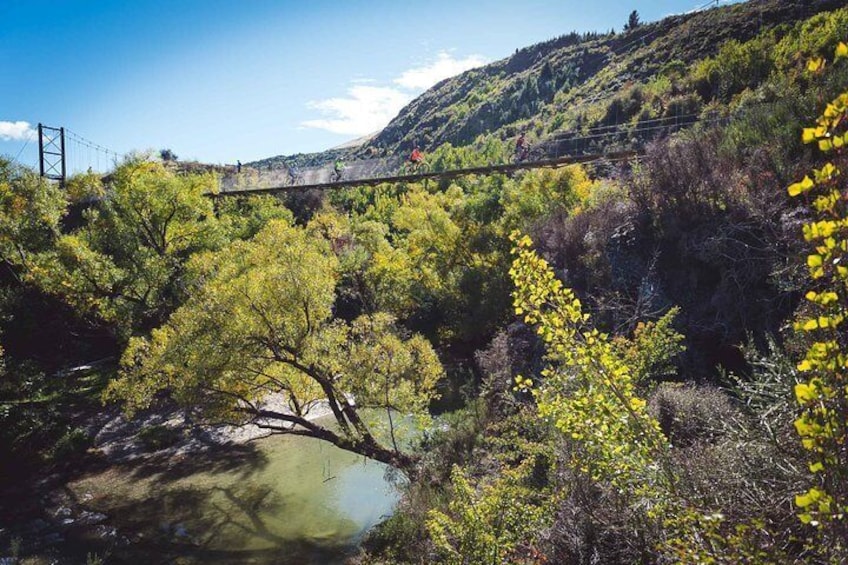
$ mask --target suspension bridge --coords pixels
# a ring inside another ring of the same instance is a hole
[[[209,196],[220,197],[254,194],[271,194],[289,191],[328,190],[387,183],[449,180],[468,175],[507,174],[521,170],[559,167],[574,164],[626,161],[644,153],[647,144],[698,124],[705,126],[727,123],[729,117],[718,113],[700,114],[691,113],[644,120],[637,123],[613,124],[577,131],[556,132],[536,142],[521,160],[510,159],[471,166],[450,168],[439,162],[411,168],[403,157],[397,155],[351,160],[338,172],[332,163],[302,168],[289,164],[262,168],[250,165],[217,167],[198,165],[199,170],[216,169],[218,176],[218,190],[208,192]],[[39,170],[42,176],[63,182],[70,171],[103,173],[103,165],[115,165],[123,156],[64,128],[55,128],[39,124]]]
[[[505,174],[521,170],[541,168],[554,168],[574,164],[624,161],[644,153],[647,144],[697,124],[708,126],[727,122],[728,118],[715,113],[704,115],[691,113],[647,120],[634,124],[618,124],[593,128],[578,132],[572,131],[558,132],[536,143],[523,159],[458,168],[446,168],[439,163],[410,167],[402,156],[393,156],[357,160],[346,163],[341,171],[337,171],[332,163],[300,169],[292,164],[262,169],[248,165],[223,173],[219,179],[219,191],[213,196],[222,197],[249,194],[271,194],[290,191],[342,189],[357,186],[370,186],[386,183],[448,180],[467,175]]]

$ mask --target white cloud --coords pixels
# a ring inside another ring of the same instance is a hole
[[[462,59],[455,59],[449,53],[442,51],[437,56],[437,60],[428,65],[410,69],[402,73],[400,77],[396,78],[393,82],[407,89],[414,90],[424,90],[444,79],[454,76],[472,68],[479,67],[487,62],[484,58],[478,55],[472,55]]]
[[[324,114],[329,118],[304,121],[302,125],[306,127],[321,129],[340,134],[353,135],[366,135],[382,128],[412,99],[411,95],[394,88],[357,85],[348,89],[346,98],[334,98],[310,102],[307,106]]]
[[[443,51],[438,54],[435,61],[429,64],[407,70],[392,81],[396,86],[372,86],[376,81],[365,78],[354,79],[346,97],[341,97],[309,102],[308,107],[323,114],[325,118],[304,121],[300,124],[304,127],[321,129],[340,134],[360,136],[371,133],[385,127],[394,116],[418,94],[442,80],[486,63],[485,59],[478,55],[472,55],[463,59],[456,59],[448,53]]]
[[[24,121],[18,121],[14,122],[6,121],[0,121],[0,140],[6,141],[15,140],[25,140],[35,133],[28,122]]]

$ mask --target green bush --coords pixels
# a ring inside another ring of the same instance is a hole
[[[76,427],[67,429],[67,432],[58,439],[51,452],[51,458],[57,462],[68,459],[78,457],[88,449],[92,444],[92,439],[84,429]]]
[[[142,429],[138,434],[138,437],[145,449],[149,451],[157,451],[174,445],[180,438],[180,431],[163,425],[152,425]]]
[[[684,447],[699,441],[714,439],[723,434],[728,427],[741,419],[741,412],[733,404],[729,396],[717,388],[690,384],[662,383],[651,396],[649,400],[649,411],[658,420],[663,431],[675,447]]]

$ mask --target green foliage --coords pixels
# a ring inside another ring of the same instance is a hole
[[[829,161],[788,188],[789,196],[805,198],[812,213],[812,219],[803,226],[803,237],[812,249],[806,261],[814,287],[805,295],[810,304],[808,311],[795,325],[796,331],[807,333],[812,342],[798,368],[807,378],[793,389],[802,413],[794,422],[804,448],[809,451],[809,468],[813,475],[813,486],[795,499],[802,522],[820,527],[834,545],[843,550],[848,530],[848,443],[848,389],[845,385],[848,362],[848,343],[844,326],[848,311],[848,208],[840,181],[841,169]],[[814,127],[804,129],[802,138],[805,143],[816,143],[823,153],[838,152],[848,141],[843,122],[848,114],[848,91],[835,98],[826,108]],[[837,50],[837,57],[848,55],[848,47],[841,43]],[[820,67],[817,61],[810,68]]]
[[[220,198],[215,203],[216,213],[228,240],[243,239],[249,239],[257,233],[271,220],[284,220],[294,224],[294,218],[291,211],[284,206],[279,199],[273,196],[260,195],[256,196]]]
[[[673,328],[674,321],[680,311],[679,307],[674,307],[655,322],[639,322],[634,330],[632,339],[616,337],[613,341],[625,363],[631,370],[634,380],[638,384],[645,384],[649,379],[662,380],[674,374],[673,360],[686,349],[683,343],[685,337]]]
[[[731,40],[721,46],[717,55],[699,62],[691,74],[690,79],[703,97],[707,99],[715,97],[726,101],[747,88],[752,88],[766,80],[776,71],[788,76],[801,66],[811,57],[819,57],[833,52],[839,41],[848,34],[848,11],[845,8],[815,15],[809,19],[767,30],[748,41]]]
[[[32,171],[20,167],[16,167],[4,159],[0,158],[0,258],[10,264],[23,268],[29,265],[33,254],[41,252],[51,248],[60,231],[60,221],[66,212],[67,202],[59,187],[39,177]]]
[[[77,174],[71,177],[66,182],[64,188],[69,200],[74,203],[83,203],[95,199],[103,198],[105,195],[105,188],[100,174],[91,172]]]
[[[174,445],[180,438],[180,434],[179,430],[163,425],[152,425],[144,427],[138,434],[138,437],[144,447],[149,451],[157,451]]]
[[[214,214],[213,203],[206,195],[214,180],[208,176],[179,176],[156,163],[145,161],[130,161],[118,168],[109,187],[109,196],[85,211],[83,225],[56,237],[55,246],[31,257],[27,274],[30,281],[46,292],[62,299],[84,314],[95,316],[112,324],[125,336],[161,323],[183,298],[182,266],[186,257],[195,252],[220,246],[224,240],[224,234]]]
[[[631,31],[636,29],[641,24],[639,16],[637,11],[633,10],[630,14],[627,22],[624,27],[624,31]]]
[[[440,561],[452,565],[518,563],[534,555],[533,540],[550,520],[550,501],[545,499],[541,492],[524,485],[519,472],[509,472],[490,483],[482,485],[475,489],[458,466],[452,473],[453,495],[446,513],[436,510],[430,513],[427,528],[439,554]]]
[[[544,169],[531,171],[522,177],[518,184],[506,186],[502,196],[502,205],[503,209],[502,224],[506,233],[514,229],[527,229],[540,219],[558,212],[565,212],[588,198],[596,184],[588,176],[584,168],[578,165],[555,169]]]
[[[121,378],[110,384],[106,398],[125,400],[130,411],[148,406],[158,391],[166,390],[181,404],[201,407],[209,419],[220,421],[256,421],[277,431],[316,437],[394,465],[410,467],[395,445],[391,452],[381,447],[358,414],[358,406],[380,408],[424,418],[443,370],[431,346],[421,336],[404,336],[388,314],[373,314],[348,323],[331,319],[340,262],[324,240],[309,236],[307,230],[274,219],[250,241],[237,241],[220,251],[196,255],[189,266],[199,280],[191,296],[151,338],[132,338],[123,357]],[[329,406],[340,429],[340,435],[306,419],[317,402]],[[287,413],[263,411],[262,402],[274,393],[282,397]]]
[[[795,24],[794,29],[787,33],[774,49],[776,65],[779,69],[787,71],[793,68],[803,68],[810,58],[824,57],[832,54],[839,44],[848,34],[848,8],[825,13],[817,14],[807,20]]]
[[[714,58],[705,59],[696,66],[692,74],[692,78],[699,93],[706,99],[716,98],[726,101],[736,94],[747,88],[755,86],[767,78],[773,69],[774,61],[774,48],[778,41],[773,32],[767,32],[747,42],[731,40],[723,44]]]
[[[79,457],[92,443],[92,439],[83,428],[71,427],[64,434],[60,436],[53,448],[51,455],[54,460],[58,462],[63,462],[69,459]]]

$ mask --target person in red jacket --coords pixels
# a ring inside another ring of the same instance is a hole
[[[420,150],[418,146],[415,146],[409,158],[409,161],[412,166],[415,167],[421,164],[424,159],[423,154]]]
[[[525,136],[525,132],[521,132],[517,140],[516,139],[515,156],[516,162],[524,161],[527,157],[529,152],[529,144]]]

